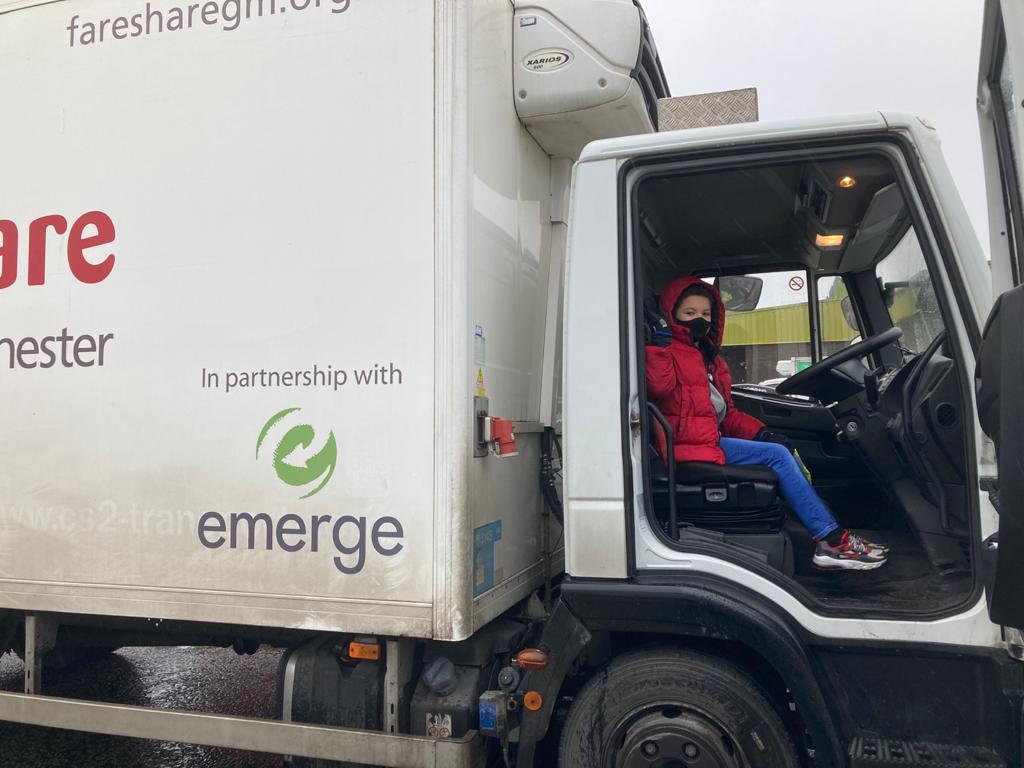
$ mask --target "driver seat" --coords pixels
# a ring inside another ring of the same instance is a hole
[[[674,491],[677,525],[690,525],[729,534],[764,534],[778,533],[782,527],[784,512],[779,496],[777,474],[767,465],[725,465],[701,462],[674,462],[675,487]],[[653,404],[647,404],[652,412],[650,435],[651,481],[654,508],[659,520],[669,521],[669,473],[665,458],[669,453],[664,418]]]

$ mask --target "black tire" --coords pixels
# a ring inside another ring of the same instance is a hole
[[[585,685],[573,703],[561,737],[558,764],[563,768],[792,768],[798,764],[792,741],[781,719],[758,686],[739,667],[727,661],[688,650],[672,648],[656,648],[621,655]]]

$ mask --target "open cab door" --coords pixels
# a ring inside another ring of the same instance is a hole
[[[978,105],[989,211],[993,284],[996,295],[1021,283],[1024,252],[1024,185],[1021,172],[1024,161],[1024,6],[1012,0],[987,0],[985,13],[979,73]]]
[[[985,329],[977,370],[979,418],[982,428],[995,442],[998,465],[999,531],[984,542],[983,563],[990,614],[993,621],[1004,626],[1024,628],[1024,600],[1020,594],[1024,584],[1024,408],[1021,404],[1024,397],[1024,286],[1018,286],[998,297]]]
[[[1006,627],[1024,628],[1024,461],[1024,288],[1021,284],[1024,249],[1024,177],[1021,173],[1024,161],[1024,6],[1017,0],[987,0],[979,72],[979,112],[990,217],[992,276],[996,302],[986,326],[977,366],[978,408],[981,427],[995,443],[998,465],[999,531],[983,543],[983,569],[992,620]]]

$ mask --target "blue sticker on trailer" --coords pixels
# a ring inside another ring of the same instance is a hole
[[[493,702],[479,702],[479,725],[481,731],[497,731],[497,705]]]
[[[485,592],[494,586],[495,570],[495,543],[501,539],[502,535],[501,521],[499,520],[474,529],[473,545],[473,593],[475,597]]]

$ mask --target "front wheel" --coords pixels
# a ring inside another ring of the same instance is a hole
[[[790,768],[798,762],[785,725],[757,685],[735,664],[687,650],[667,648],[633,652],[619,657],[586,684],[573,703],[562,733],[559,764],[564,768]]]

